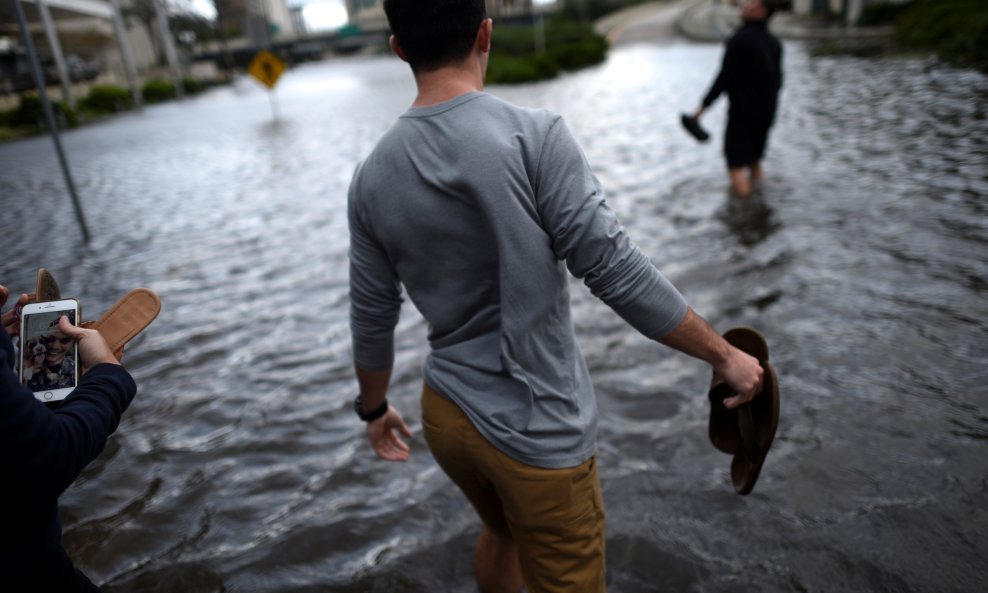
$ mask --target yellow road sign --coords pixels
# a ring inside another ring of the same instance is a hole
[[[270,89],[274,87],[277,81],[286,68],[286,64],[273,54],[266,50],[262,50],[253,59],[248,69],[249,73]]]

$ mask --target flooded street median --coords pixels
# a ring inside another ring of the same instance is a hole
[[[729,198],[721,148],[727,101],[720,101],[705,120],[715,139],[700,146],[679,127],[678,113],[695,108],[717,70],[721,45],[681,43],[619,45],[602,65],[541,83],[487,90],[520,105],[550,108],[564,115],[633,239],[717,330],[748,324],[766,334],[781,385],[782,413],[778,434],[754,493],[742,499],[730,488],[729,459],[707,440],[709,367],[642,338],[574,279],[572,316],[596,386],[601,418],[599,468],[607,508],[608,584],[612,593],[849,591],[970,592],[988,588],[988,156],[988,76],[915,58],[814,57],[799,43],[786,43],[785,84],[765,163],[767,180],[757,196],[743,203]],[[408,302],[398,328],[391,400],[413,427],[412,458],[404,465],[376,460],[350,407],[355,393],[348,322],[346,190],[355,166],[414,98],[414,82],[405,65],[392,57],[363,57],[305,65],[286,72],[277,86],[278,119],[264,89],[248,79],[188,100],[150,107],[62,134],[93,240],[83,244],[49,138],[41,137],[0,144],[1,282],[14,293],[29,292],[38,266],[54,271],[65,295],[80,299],[85,320],[98,316],[131,287],[146,286],[160,294],[164,310],[123,359],[139,383],[139,394],[103,454],[61,498],[65,545],[78,566],[108,592],[472,592],[473,545],[480,527],[473,511],[429,456],[418,416],[427,327]]]

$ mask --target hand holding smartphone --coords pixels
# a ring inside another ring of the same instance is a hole
[[[78,383],[79,377],[78,350],[75,339],[64,334],[58,327],[60,318],[66,315],[71,325],[77,325],[80,316],[78,303],[74,298],[55,301],[25,304],[22,310],[20,338],[20,377],[22,384],[28,387],[40,401],[50,404],[58,404],[72,392]]]

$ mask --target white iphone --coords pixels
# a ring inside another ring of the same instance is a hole
[[[79,317],[79,304],[74,298],[63,300],[26,304],[21,311],[20,358],[20,381],[33,392],[36,398],[52,407],[56,406],[72,392],[78,383],[78,352],[75,340],[63,334],[58,327],[60,316],[67,316],[70,324],[77,325]]]

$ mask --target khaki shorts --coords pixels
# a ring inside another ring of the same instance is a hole
[[[517,546],[523,579],[528,593],[604,593],[605,542],[603,501],[594,457],[573,468],[547,469],[533,467],[514,460],[495,448],[478,432],[465,414],[454,404],[425,385],[422,397],[423,428],[426,440],[437,462],[473,505],[485,524],[498,535],[511,538]]]

